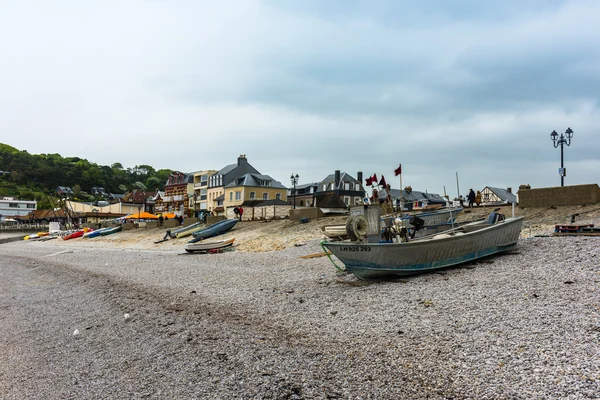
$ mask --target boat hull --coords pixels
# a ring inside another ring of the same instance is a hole
[[[507,219],[503,222],[489,225],[484,222],[478,223],[478,230],[459,235],[446,237],[438,240],[434,239],[423,239],[402,243],[358,243],[324,242],[323,246],[333,253],[346,266],[346,270],[352,273],[360,279],[374,279],[395,276],[406,276],[441,269],[460,264],[502,252],[516,247],[522,226],[523,217]]]
[[[226,220],[220,221],[204,229],[199,230],[192,233],[193,238],[187,243],[195,243],[203,239],[210,237],[216,236],[227,232],[235,226],[238,221],[237,219],[228,219]]]
[[[231,238],[231,239],[213,242],[208,242],[192,243],[185,245],[185,250],[190,253],[217,249],[229,247],[233,245],[235,238]]]

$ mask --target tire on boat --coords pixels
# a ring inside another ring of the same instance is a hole
[[[348,218],[346,222],[346,231],[348,235],[352,241],[362,240],[367,237],[368,229],[369,228],[368,221],[363,215],[355,215]]]

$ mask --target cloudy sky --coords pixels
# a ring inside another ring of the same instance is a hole
[[[279,0],[191,1],[183,0],[53,1],[1,0],[0,5],[0,141],[33,154],[58,153],[65,157],[78,156],[104,166],[119,162],[128,167],[144,164],[186,172],[221,168],[245,153],[253,166],[290,187],[289,174],[299,174],[301,183],[318,181],[334,171],[383,175],[394,188],[400,186],[392,171],[402,162],[404,184],[420,190],[456,196],[458,172],[461,193],[487,186],[519,188],[520,183],[538,187],[559,186],[560,148],[554,149],[549,133],[572,128],[575,133],[570,147],[565,147],[566,184],[600,183],[600,117],[598,97],[600,93],[600,2],[596,0],[531,0],[527,1],[431,0],[411,1]]]

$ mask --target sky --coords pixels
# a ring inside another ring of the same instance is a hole
[[[186,172],[220,168],[235,162],[242,153],[256,169],[290,187],[290,174],[299,174],[299,185],[319,181],[338,170],[352,174],[384,176],[394,189],[401,184],[393,172],[402,163],[402,184],[421,191],[455,196],[488,186],[517,189],[523,183],[535,188],[560,185],[561,146],[555,149],[549,133],[573,128],[574,134],[569,146],[564,145],[565,185],[600,183],[600,99],[600,3],[596,0],[541,0],[492,2],[475,0],[368,1],[322,0],[224,0],[218,1],[158,0],[99,1],[61,0],[1,0],[0,13],[0,142],[34,154],[57,153],[65,157],[80,157],[103,166],[121,163],[125,168],[143,164]]]

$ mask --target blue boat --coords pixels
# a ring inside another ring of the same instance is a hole
[[[227,232],[235,226],[238,221],[237,219],[227,219],[218,222],[206,228],[196,231],[192,233],[193,238],[187,243],[195,243],[203,239],[210,237],[216,236]]]

